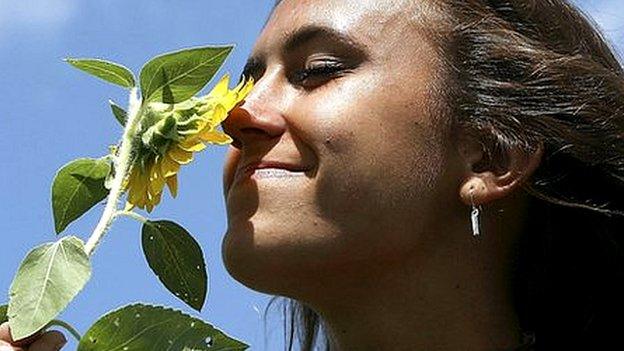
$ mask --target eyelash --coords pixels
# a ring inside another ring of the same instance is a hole
[[[316,64],[311,66],[294,72],[291,79],[295,84],[304,85],[312,85],[310,84],[306,84],[306,80],[311,78],[326,79],[332,78],[348,72],[348,70],[344,63],[334,60],[328,60],[322,61],[318,60]],[[239,82],[244,77],[253,77],[255,81],[258,81],[264,72],[264,67],[258,61],[252,61],[247,64],[244,69],[243,72],[239,78]]]
[[[341,73],[345,73],[346,69],[345,65],[343,63],[335,61],[323,61],[323,62],[314,66],[295,71],[293,77],[294,82],[298,84],[304,84],[307,79],[314,78],[322,78],[326,79],[334,77]]]
[[[261,63],[256,60],[252,60],[246,64],[240,77],[239,76],[239,81],[241,81],[244,77],[246,78],[253,77],[256,82],[258,81],[263,74],[265,69],[265,66]]]

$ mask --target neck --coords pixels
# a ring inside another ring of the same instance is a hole
[[[349,276],[348,282],[343,279],[323,283],[324,295],[307,302],[323,319],[332,344],[332,351],[363,350],[454,350],[478,351],[511,350],[520,344],[521,336],[518,319],[513,306],[510,282],[511,251],[508,244],[509,233],[503,233],[506,228],[519,228],[516,220],[505,219],[494,210],[486,210],[483,217],[489,217],[486,223],[482,222],[482,235],[476,239],[471,236],[469,223],[462,221],[453,225],[445,224],[444,230],[434,231],[449,238],[442,241],[438,235],[436,250],[427,250],[426,259],[422,259],[423,251],[416,249],[404,259],[382,262],[368,263],[365,272],[342,272],[341,277]],[[517,218],[521,218],[516,210],[506,210]],[[331,292],[327,294],[327,286],[333,286]]]

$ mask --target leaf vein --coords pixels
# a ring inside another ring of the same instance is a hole
[[[145,328],[137,333],[131,338],[130,339],[114,348],[113,348],[108,351],[113,351],[118,350],[124,346],[128,345],[129,344],[133,341],[140,337],[141,335],[145,333],[149,330],[157,327],[163,324],[165,324],[169,322],[175,318],[170,318],[162,322],[154,324]]]
[[[58,242],[53,244],[46,252],[45,255],[47,255],[49,251],[53,249],[54,251],[51,256],[45,275],[43,282],[43,286],[40,292],[39,296],[35,305],[35,309],[30,317],[33,319],[39,310],[41,302],[43,298],[46,287],[49,281],[49,277],[51,272],[55,256],[60,243]]]
[[[211,58],[204,62],[199,64],[193,68],[187,71],[172,79],[167,83],[163,84],[152,91],[150,97],[157,91],[163,88],[167,85],[169,85],[189,75],[200,68],[211,64],[212,62],[226,54],[226,51],[221,51]],[[157,77],[155,73],[152,78]],[[162,68],[163,63],[158,69]],[[148,86],[151,86],[151,80],[150,83]],[[146,99],[150,99],[147,96]]]
[[[82,64],[83,64],[89,68],[98,71],[111,74],[114,76],[118,78],[123,82],[125,82],[128,86],[132,86],[133,85],[131,81],[127,80],[126,77],[123,76],[119,74],[111,69],[105,69],[93,64],[89,62],[84,62],[83,60]],[[118,67],[112,66],[116,69]]]
[[[174,253],[170,247],[170,246],[163,236],[163,240],[165,243],[165,247],[170,255],[172,256],[175,269],[177,270],[179,275],[186,290],[189,294],[193,294],[192,289],[191,291],[190,286],[186,280],[184,275],[183,273],[183,269],[179,266],[178,262],[177,257]],[[174,235],[176,234],[171,231],[165,227],[164,230],[169,231],[170,235],[172,234]],[[184,298],[183,295],[182,298]]]

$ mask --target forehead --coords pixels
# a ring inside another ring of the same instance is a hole
[[[270,17],[255,47],[267,49],[282,44],[295,32],[299,29],[311,25],[331,28],[336,31],[345,34],[363,44],[370,47],[381,44],[389,44],[393,37],[398,39],[405,35],[423,34],[419,31],[423,27],[425,20],[425,14],[430,13],[429,0],[282,0],[276,7]]]

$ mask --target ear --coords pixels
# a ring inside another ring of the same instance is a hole
[[[465,166],[465,175],[459,190],[462,201],[467,205],[473,204],[477,205],[489,203],[507,196],[518,189],[535,171],[541,162],[543,154],[543,144],[540,143],[534,152],[528,153],[519,147],[504,151],[506,160],[503,164],[492,164],[493,162],[484,162],[484,153],[482,145],[476,141],[474,137],[459,137],[458,149]],[[484,169],[483,164],[487,164]]]

